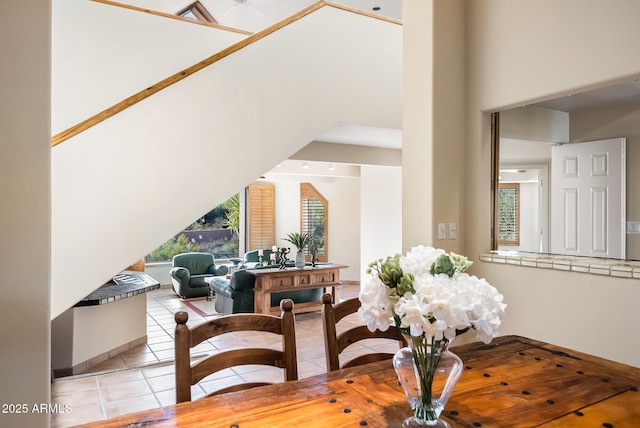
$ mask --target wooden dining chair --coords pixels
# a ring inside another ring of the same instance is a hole
[[[325,293],[322,297],[322,317],[325,345],[327,371],[334,371],[339,369],[392,358],[395,353],[386,353],[382,352],[365,354],[354,358],[340,365],[340,355],[348,346],[365,339],[380,338],[398,340],[399,348],[406,346],[406,342],[396,327],[392,326],[386,331],[376,330],[372,332],[364,325],[358,326],[345,330],[338,334],[336,325],[347,316],[358,312],[361,304],[358,298],[349,299],[334,305],[331,294]]]
[[[191,387],[207,376],[227,368],[243,365],[259,365],[272,366],[284,369],[284,381],[297,380],[298,376],[297,365],[295,327],[295,317],[293,313],[293,301],[289,299],[281,300],[280,307],[282,311],[281,316],[247,313],[227,315],[204,322],[191,328],[187,327],[188,314],[182,311],[175,313],[175,348],[176,403],[191,401]],[[191,363],[190,350],[205,340],[228,333],[251,331],[275,333],[282,336],[282,349],[278,350],[266,348],[248,347],[219,352]],[[233,385],[207,395],[219,394],[268,384],[272,382],[255,382]]]

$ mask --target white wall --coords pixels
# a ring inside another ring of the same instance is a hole
[[[145,269],[145,273],[149,275],[160,283],[161,286],[172,285],[172,279],[169,272],[172,267],[171,262],[165,263],[156,263],[147,265]]]
[[[403,5],[403,120],[402,187],[403,218],[402,245],[404,251],[418,244],[433,245],[451,251],[461,252],[466,226],[464,220],[466,201],[464,195],[463,181],[466,174],[463,158],[465,147],[465,107],[466,103],[465,62],[465,2],[461,0],[432,0],[416,1],[404,0]],[[437,239],[436,223],[456,223],[458,238],[442,240]]]
[[[433,164],[435,160],[433,154],[433,71],[432,67],[433,47],[433,1],[415,1],[403,0],[403,105],[402,188],[402,215],[403,223],[402,234],[403,250],[408,250],[417,244],[434,245],[434,215]]]
[[[287,257],[294,260],[295,249],[290,242],[283,240],[289,232],[300,232],[300,182],[293,180],[291,181],[276,181],[271,183],[275,185],[275,227],[276,245],[279,247],[292,247],[292,253]]]
[[[139,343],[141,339],[145,339],[147,334],[146,328],[147,296],[145,293],[108,303],[103,305],[76,307],[69,309],[52,321],[52,333],[51,366],[52,370],[63,369],[71,369],[94,358],[101,356],[119,348],[122,349],[134,342]]]
[[[49,414],[31,412],[31,406],[50,403],[50,259],[51,254],[50,197],[50,32],[51,6],[49,1],[26,0],[4,3],[0,21],[0,55],[3,59],[2,74],[0,81],[0,127],[2,131],[0,149],[0,239],[3,248],[0,266],[4,285],[0,289],[0,341],[2,349],[0,353],[0,401],[1,405],[25,403],[29,407],[25,413],[0,413],[0,427],[49,427]]]
[[[330,229],[329,254],[331,260],[349,267],[341,272],[341,280],[360,281],[359,271],[361,259],[358,244],[361,238],[359,226],[361,215],[361,209],[359,201],[360,189],[360,180],[351,178],[342,178],[333,182],[311,182],[317,190],[327,198],[330,203],[329,209],[328,225]]]
[[[608,85],[615,81],[640,74],[640,56],[627,54],[637,50],[636,42],[640,36],[640,30],[635,21],[640,12],[640,3],[633,0],[618,0],[613,8],[611,1],[549,0],[538,1],[488,0],[475,0],[467,3],[468,93],[465,196],[468,206],[466,248],[468,255],[473,258],[490,249],[490,112],[568,94],[577,90]],[[477,262],[472,268],[474,273],[484,276],[504,294],[508,308],[501,334],[520,334],[640,367],[640,342],[636,339],[640,316],[636,307],[640,297],[640,281]],[[598,318],[607,312],[606,323]]]
[[[138,295],[103,305],[74,308],[73,327],[73,344],[72,367],[112,350],[140,339],[147,336],[146,326],[147,298],[146,292]]]
[[[370,276],[365,273],[369,263],[375,260],[402,252],[402,176],[402,168],[394,167],[362,166],[361,171],[361,191],[360,200],[361,208],[360,239],[359,243],[360,247],[361,259],[359,272],[361,276],[361,283],[368,281]]]
[[[329,231],[328,242],[328,253],[330,262],[350,266],[341,272],[341,279],[359,281],[360,253],[359,243],[360,239],[360,179],[340,177],[329,178],[309,177],[301,177],[300,180],[311,183],[328,201],[328,214],[327,222]],[[276,245],[292,247],[284,238],[289,232],[300,231],[300,181],[282,180],[273,182],[275,186],[276,211]],[[290,260],[295,256],[291,255]]]
[[[199,25],[86,0],[57,0],[53,2],[52,21],[52,135],[61,132],[162,80],[202,60],[243,39],[246,35]]]

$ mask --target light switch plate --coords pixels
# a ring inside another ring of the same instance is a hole
[[[448,229],[449,239],[456,239],[457,235],[457,230],[456,223],[449,223],[448,225]]]
[[[446,238],[445,233],[445,223],[438,223],[437,226],[438,235],[438,239],[444,239]]]

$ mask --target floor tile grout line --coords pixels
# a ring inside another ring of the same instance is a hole
[[[148,380],[144,375],[141,369],[140,372],[140,373],[144,380],[156,403],[156,407],[162,407],[161,403],[159,399],[156,395],[156,394]]]
[[[172,388],[162,391],[153,391],[150,380],[157,376],[145,375],[145,370],[154,367],[174,365],[173,359],[160,360],[157,351],[153,350],[147,341],[145,345],[156,361],[142,364],[134,362],[132,366],[127,366],[122,357],[118,355],[124,368],[108,370],[101,372],[86,373],[83,377],[94,377],[96,384],[99,389],[100,412],[103,416],[103,420],[107,418],[107,411],[104,393],[98,383],[99,377],[106,374],[127,371],[139,372],[148,389],[153,396],[157,407],[161,407],[163,402],[168,403],[170,399],[166,395],[176,388]],[[173,341],[173,324],[166,321],[166,312],[155,316],[147,311],[147,327],[157,328],[165,334],[158,337],[166,335],[167,341]],[[167,293],[156,298],[150,294],[147,308],[152,306],[155,313],[161,307],[172,314],[181,309],[180,304],[175,305],[174,299],[169,297],[176,297]],[[322,371],[322,357],[306,359],[309,366],[309,376],[316,374],[318,370]],[[316,325],[304,327],[305,334],[317,335],[322,334]],[[233,371],[233,375],[244,380],[248,373]],[[203,385],[198,384],[196,388],[200,395],[207,395]],[[302,313],[299,320],[310,321],[319,321]],[[56,427],[63,428],[63,422],[56,423]],[[216,350],[220,349],[213,343],[208,343]],[[164,400],[160,399],[161,394],[165,396]],[[171,333],[167,330],[171,324]],[[169,375],[169,372],[159,376]],[[160,302],[167,302],[167,306]],[[211,352],[205,350],[202,352]],[[152,299],[153,303],[149,304]]]
[[[96,387],[97,389],[98,395],[100,402],[100,406],[103,420],[107,419],[107,413],[105,405],[105,400],[102,391],[102,387],[100,384],[99,380],[99,376],[95,376]]]

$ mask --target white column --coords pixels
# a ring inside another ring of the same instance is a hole
[[[402,244],[403,252],[418,244],[432,244],[433,232],[433,116],[432,100],[433,96],[433,70],[432,66],[433,26],[433,0],[403,0],[403,124],[402,167]]]
[[[464,178],[465,100],[466,93],[465,74],[465,2],[461,0],[404,0],[403,5],[403,154],[402,158],[403,176],[403,250],[419,244],[432,245],[461,253],[464,236],[463,223],[464,202],[462,182]],[[437,223],[445,223],[445,239],[438,239]],[[449,226],[452,222],[456,225],[456,238],[449,236]]]

